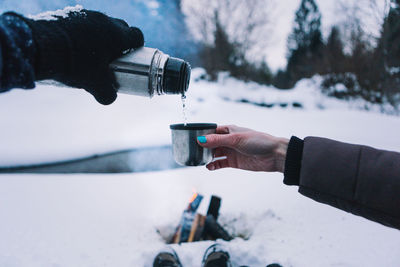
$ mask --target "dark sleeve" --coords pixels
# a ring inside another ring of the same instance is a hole
[[[27,89],[34,88],[35,84],[34,85],[35,78],[34,69],[35,47],[32,36],[32,33],[30,29],[24,21],[17,17],[4,14],[0,16],[0,92],[4,92],[14,88],[22,88]]]
[[[287,185],[299,185],[300,174],[301,166],[304,141],[294,136],[292,136],[289,142],[287,150],[285,164],[284,179],[284,183]]]
[[[348,144],[318,137],[307,137],[304,141],[304,146],[302,151],[301,166],[299,170],[298,183],[300,193],[319,202],[325,203],[343,210],[366,218],[394,228],[400,229],[400,153],[376,149],[365,146]]]

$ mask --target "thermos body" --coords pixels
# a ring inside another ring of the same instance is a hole
[[[172,94],[179,94],[184,95],[188,88],[189,84],[191,68],[189,64],[183,60],[176,58],[170,57],[157,49],[142,47],[126,54],[111,63],[110,68],[114,71],[116,79],[119,85],[118,92],[135,95],[151,97],[155,95]]]

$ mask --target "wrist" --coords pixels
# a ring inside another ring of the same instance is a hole
[[[289,139],[285,138],[278,138],[277,142],[277,146],[274,152],[274,156],[275,160],[276,171],[283,173],[285,169],[285,163],[288,145],[289,143]]]
[[[67,73],[70,67],[70,62],[69,62],[71,50],[71,43],[66,32],[53,21],[41,21],[29,20],[29,25],[32,29],[34,41],[37,47],[35,70],[36,78],[37,80],[50,79],[57,79],[58,76],[63,73]]]

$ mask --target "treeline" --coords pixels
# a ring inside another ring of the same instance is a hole
[[[254,81],[263,84],[271,84],[273,79],[273,75],[265,61],[258,64],[249,62],[245,55],[245,49],[242,49],[242,44],[236,42],[231,42],[223,27],[221,25],[218,18],[218,12],[215,12],[214,22],[215,24],[214,43],[210,45],[205,43],[200,49],[200,57],[202,65],[209,75],[211,80],[216,80],[219,71],[228,71],[232,76],[245,81]]]
[[[266,62],[257,64],[249,62],[242,43],[230,40],[225,28],[221,25],[218,10],[214,11],[213,19],[214,29],[213,43],[203,45],[200,54],[201,63],[211,79],[216,79],[218,71],[229,71],[232,76],[245,80],[250,80],[265,84],[271,84],[281,89],[290,89],[301,79],[311,77],[318,74],[323,76],[322,90],[329,95],[341,98],[361,97],[373,103],[389,103],[396,107],[400,102],[400,0],[391,0],[389,13],[385,16],[380,35],[374,43],[368,38],[360,27],[353,28],[349,37],[342,34],[339,26],[332,27],[329,36],[324,40],[321,29],[321,15],[317,5],[314,0],[302,0],[299,8],[296,13],[294,25],[288,40],[287,67],[272,74]]]
[[[249,58],[249,51],[262,46],[263,41],[267,40],[270,26],[270,4],[274,1],[270,0],[203,0],[202,2],[194,4],[186,10],[187,17],[191,27],[189,27],[197,33],[200,43],[198,53],[199,62],[201,66],[205,68],[211,80],[217,79],[218,73],[222,71],[227,71],[233,76],[240,79],[248,81],[249,80],[264,84],[271,84],[273,80],[273,75],[267,64],[264,60],[254,60],[254,58]]]

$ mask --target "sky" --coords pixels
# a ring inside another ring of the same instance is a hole
[[[297,10],[300,4],[300,0],[277,0],[277,9],[275,19],[276,17],[272,43],[266,50],[266,55],[268,63],[272,69],[284,67],[286,63],[286,54],[287,50],[286,47],[287,37],[290,33],[292,28],[296,10]],[[322,15],[322,28],[325,39],[332,26],[347,20],[349,15],[342,11],[337,0],[315,0],[318,6]],[[370,34],[376,36],[379,32],[381,26],[377,24],[377,20],[372,16],[363,16],[362,20],[365,25],[365,30]],[[346,2],[350,5],[357,4],[367,6],[368,0],[350,0]],[[383,6],[384,0],[377,1],[379,12],[383,12]]]
[[[181,17],[165,24],[165,20],[173,18],[173,1],[161,0],[121,0],[117,1],[97,0],[23,0],[17,1],[13,0],[2,0],[0,4],[0,12],[11,10],[19,12],[25,15],[34,14],[50,10],[61,9],[67,6],[82,5],[84,8],[102,11],[111,16],[118,17],[126,20],[129,24],[137,26],[142,29],[145,35],[146,45],[156,47],[174,56],[180,57],[184,57],[193,52],[196,48],[189,42],[184,41],[176,37],[184,30]],[[265,57],[272,70],[276,70],[285,66],[286,62],[286,45],[287,37],[290,32],[293,25],[294,15],[300,4],[300,0],[270,0],[274,2],[273,21],[273,29],[267,37],[268,43],[260,57]],[[331,27],[336,24],[345,20],[348,14],[338,9],[338,0],[316,0],[322,14],[322,25],[325,38]],[[366,30],[374,36],[378,33],[380,27],[373,16],[366,15],[362,17]],[[349,0],[345,2],[350,5],[358,5],[365,8],[369,7],[368,3],[372,1],[376,2],[379,10],[383,8],[384,0]],[[183,5],[188,4],[201,4],[201,1],[193,0],[182,0]],[[188,20],[192,14],[185,14]]]
[[[33,15],[43,12],[53,10],[62,9],[67,6],[81,5],[86,9],[100,11],[110,16],[122,19],[132,26],[138,27],[143,31],[145,39],[145,45],[149,47],[154,47],[159,49],[166,53],[177,57],[181,57],[185,58],[189,54],[193,53],[194,48],[184,34],[185,30],[185,25],[177,12],[175,1],[167,0],[120,0],[116,1],[100,0],[21,0],[17,1],[11,0],[0,0],[0,13],[12,10],[27,15]],[[174,38],[174,36],[179,36],[179,38]]]
[[[255,47],[256,53],[261,58],[265,57],[268,64],[274,70],[285,67],[286,63],[287,42],[287,38],[292,29],[296,10],[300,7],[301,0],[263,0],[266,4],[265,9],[271,9],[266,12],[269,17],[270,24],[261,32],[266,36],[259,36],[267,40],[259,43],[260,47]],[[330,30],[333,25],[340,24],[347,21],[354,16],[357,15],[360,19],[364,29],[368,35],[376,36],[381,28],[375,15],[371,13],[370,3],[376,3],[376,13],[383,13],[384,2],[387,0],[315,0],[322,15],[322,29],[325,39],[328,35]],[[184,5],[194,7],[197,11],[202,4],[208,9],[206,2],[211,2],[212,0],[205,1],[187,0],[182,0]],[[228,23],[235,25],[232,21],[243,19],[240,15],[232,14],[228,14]],[[340,3],[344,3],[348,7],[353,9],[355,5],[363,11],[354,12],[350,9],[344,10]],[[187,19],[190,20],[191,13],[186,11]],[[195,22],[191,26],[189,22],[189,27],[197,27]],[[189,7],[187,10],[191,10]]]

